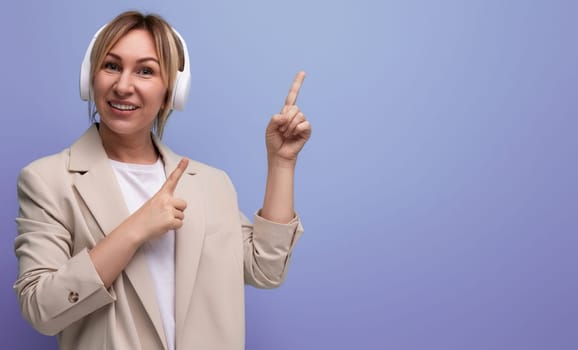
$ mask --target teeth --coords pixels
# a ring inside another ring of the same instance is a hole
[[[137,109],[137,107],[135,106],[130,105],[126,105],[110,103],[111,106],[117,109],[128,111]]]

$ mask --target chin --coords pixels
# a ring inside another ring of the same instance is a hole
[[[131,135],[140,133],[144,133],[149,134],[152,128],[153,123],[135,123],[134,120],[123,120],[115,118],[114,119],[104,118],[100,117],[100,124],[109,132],[119,135]]]

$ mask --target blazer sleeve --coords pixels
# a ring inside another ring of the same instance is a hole
[[[115,300],[115,296],[107,291],[94,267],[87,250],[83,249],[73,256],[73,239],[74,235],[72,219],[65,214],[68,203],[71,199],[62,193],[64,189],[48,185],[40,174],[29,168],[24,168],[18,177],[18,186],[19,215],[16,219],[18,231],[14,246],[18,264],[18,276],[14,286],[23,316],[39,332],[48,335],[55,335],[72,323]]]
[[[285,280],[292,252],[297,241],[304,231],[297,213],[293,220],[286,224],[280,224],[261,218],[258,211],[254,216],[253,224],[241,213],[244,253],[244,273],[245,283],[260,288],[274,288],[280,286]]]
[[[243,239],[243,253],[244,279],[245,283],[258,288],[274,288],[280,286],[285,279],[287,272],[292,252],[297,241],[304,231],[299,217],[296,213],[294,218],[288,224],[280,224],[262,218],[258,211],[254,216],[253,223],[240,211],[240,217]],[[236,192],[229,177],[223,172],[227,182],[234,194],[235,201],[236,199]]]

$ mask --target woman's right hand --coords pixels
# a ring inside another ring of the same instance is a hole
[[[109,288],[118,276],[129,263],[135,253],[144,242],[161,236],[171,229],[177,229],[182,227],[186,205],[186,201],[174,197],[174,191],[188,164],[188,159],[182,158],[177,167],[169,176],[158,192],[103,239],[99,241],[89,253],[95,267],[105,287]]]
[[[160,237],[168,231],[172,229],[177,229],[182,226],[184,217],[184,211],[187,205],[184,200],[174,197],[174,192],[179,181],[187,167],[188,163],[188,158],[182,158],[177,167],[169,176],[158,192],[129,217],[125,223],[125,227],[130,227],[130,231],[137,235],[138,239],[141,244],[148,240]]]

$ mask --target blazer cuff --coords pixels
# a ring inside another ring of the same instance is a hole
[[[72,320],[77,320],[105,305],[115,301],[116,297],[107,291],[88,253],[87,249],[84,249],[73,257],[60,269],[52,282],[52,292],[50,296],[51,300],[45,301],[46,309],[51,318],[62,316],[66,313],[66,318]]]
[[[293,218],[289,223],[283,224],[274,222],[266,219],[260,216],[260,210],[254,214],[253,227],[254,239],[260,241],[261,233],[266,235],[265,239],[269,248],[277,252],[281,251],[287,254],[291,251],[297,240],[303,232],[303,229],[299,215],[295,213]]]

